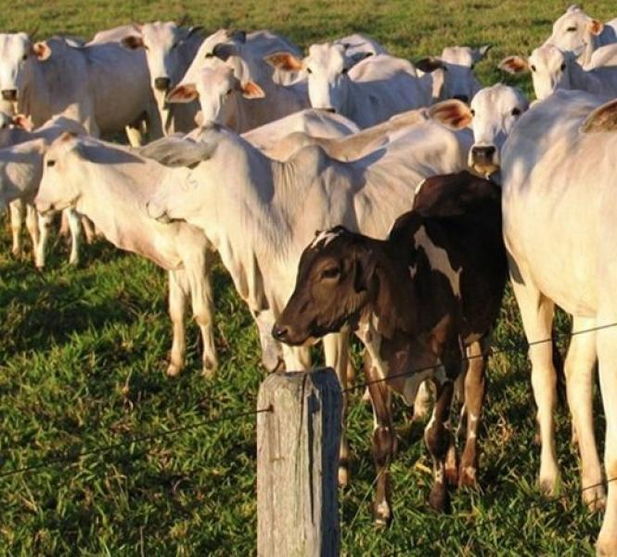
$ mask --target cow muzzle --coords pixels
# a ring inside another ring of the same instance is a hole
[[[483,146],[475,145],[470,149],[470,159],[469,164],[474,170],[482,175],[489,175],[499,169],[499,165],[497,153],[497,148],[493,145],[487,145]]]
[[[166,77],[157,77],[154,81],[154,84],[155,88],[159,91],[166,92],[170,89],[171,82],[170,78]]]
[[[15,89],[6,89],[1,91],[2,96],[3,100],[7,101],[14,102],[17,100],[17,90]]]

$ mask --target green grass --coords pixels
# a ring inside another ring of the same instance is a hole
[[[199,350],[196,327],[191,328],[188,369],[180,378],[170,379],[163,375],[171,331],[166,314],[165,275],[151,263],[117,251],[102,242],[88,248],[81,269],[66,266],[66,251],[58,245],[44,273],[37,273],[28,260],[15,261],[9,254],[8,231],[0,233],[0,473],[51,459],[252,410],[261,378],[257,337],[252,322],[223,269],[216,267],[217,340],[222,364],[217,378],[206,382],[199,374]],[[213,423],[81,458],[72,466],[61,464],[0,478],[0,553],[8,555],[108,554],[113,555],[246,555],[255,553],[256,517],[254,416]],[[339,494],[343,550],[347,555],[589,555],[602,518],[588,514],[579,501],[577,455],[571,444],[567,411],[559,410],[558,444],[567,498],[545,501],[534,488],[539,462],[528,362],[520,351],[493,357],[483,433],[480,482],[482,490],[455,493],[452,514],[443,517],[428,511],[425,503],[431,479],[424,469],[430,464],[416,428],[401,436],[400,449],[392,468],[395,521],[387,531],[375,531],[368,513],[374,473],[370,451],[371,413],[356,394],[350,408],[349,427],[353,453],[351,487]],[[303,45],[357,31],[368,32],[396,53],[415,59],[453,44],[496,45],[477,71],[486,85],[503,78],[494,67],[505,54],[526,53],[548,35],[551,21],[566,7],[563,2],[475,1],[278,1],[106,1],[1,2],[0,29],[37,29],[39,38],[60,32],[85,35],[124,22],[178,17],[185,13],[208,29],[226,26],[251,29],[266,27],[286,35]],[[517,309],[509,294],[495,338],[497,348],[516,349],[522,336]],[[603,20],[615,15],[613,1],[586,3],[586,10]],[[404,410],[399,408],[397,424],[405,424]],[[561,330],[569,329],[562,317]]]

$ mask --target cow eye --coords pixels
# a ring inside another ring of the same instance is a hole
[[[343,68],[342,70],[342,74],[347,74],[349,70],[349,68]]]
[[[473,118],[475,115],[476,114],[474,109],[471,109],[470,112]]]
[[[46,166],[48,167],[52,167],[55,166],[56,162],[55,160],[47,160],[46,162]]]
[[[306,70],[308,74],[312,74],[312,70],[310,68],[306,68]]]
[[[521,114],[521,110],[518,108],[516,107],[512,109],[511,113],[513,116],[517,116]]]
[[[569,27],[565,30],[568,32],[574,32],[578,29],[577,28],[576,26],[571,26],[573,27]]]
[[[564,71],[566,67],[566,65],[567,64],[563,63],[562,64],[560,67],[561,71]]]
[[[534,73],[536,70],[536,66],[532,64],[530,67],[530,68]]]
[[[22,56],[22,60],[24,60],[24,61],[28,58],[28,54],[26,53]]]
[[[470,67],[471,70],[472,68],[472,71],[475,67],[475,63],[472,63]]]
[[[330,267],[321,272],[321,278],[324,279],[332,279],[337,278],[340,274],[340,268],[338,267]]]
[[[207,54],[206,52],[205,58],[210,58],[214,57],[214,54],[212,52],[208,52]]]
[[[233,90],[234,89],[229,88],[231,89],[227,90],[226,95],[228,95],[228,96],[232,94]]]

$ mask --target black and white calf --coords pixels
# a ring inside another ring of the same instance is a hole
[[[425,441],[434,461],[434,481],[429,501],[433,508],[444,511],[449,504],[447,484],[475,485],[477,462],[477,432],[484,396],[487,340],[499,311],[506,278],[506,259],[501,230],[500,189],[492,183],[464,172],[427,179],[415,197],[414,209],[397,220],[387,240],[381,241],[351,232],[340,226],[320,233],[301,255],[295,291],[273,329],[274,338],[293,345],[301,345],[350,324],[366,347],[368,356],[366,371],[374,414],[373,454],[377,470],[377,491],[374,505],[375,521],[386,524],[392,516],[388,499],[389,465],[396,448],[391,412],[391,389],[412,405],[421,382],[430,378],[436,387],[436,402],[432,417],[425,431]],[[467,438],[459,469],[449,423],[450,409],[455,379],[465,371],[465,401],[467,421]]]

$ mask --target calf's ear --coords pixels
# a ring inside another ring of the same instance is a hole
[[[596,36],[601,34],[604,29],[604,23],[598,20],[594,19],[588,23],[588,28],[591,34],[596,35]]]
[[[17,114],[12,119],[12,124],[16,127],[23,129],[27,131],[33,131],[34,127],[31,117],[27,115],[21,114]]]
[[[125,37],[120,41],[122,46],[128,49],[133,50],[139,49],[144,47],[143,39],[139,36],[134,35],[130,35]]]
[[[474,62],[480,61],[480,60],[484,58],[493,45],[491,44],[487,44],[473,50],[473,56]]]
[[[262,88],[256,83],[252,81],[249,81],[245,83],[240,85],[239,84],[239,88],[245,98],[252,99],[264,98],[265,94]]]
[[[290,52],[277,52],[264,57],[264,61],[277,69],[285,71],[298,71],[302,69],[302,61]]]
[[[469,106],[465,103],[457,99],[452,99],[433,104],[428,110],[429,116],[446,126],[452,129],[457,130],[467,127],[471,124],[473,117]]]
[[[523,58],[519,56],[508,56],[499,63],[498,68],[506,72],[515,75],[524,73],[530,70],[529,69],[528,62]]]
[[[41,61],[47,60],[51,56],[52,52],[50,46],[44,41],[40,41],[42,42],[37,42],[32,45],[32,51],[35,56]]]
[[[196,88],[195,84],[185,84],[177,86],[168,93],[166,97],[166,101],[172,103],[186,103],[190,102],[199,98],[199,94]]]
[[[419,60],[414,64],[416,68],[420,70],[425,73],[431,73],[436,70],[444,67],[442,60],[436,57],[430,56]]]
[[[592,111],[582,124],[581,129],[582,133],[613,132],[617,132],[617,98],[598,107]]]

